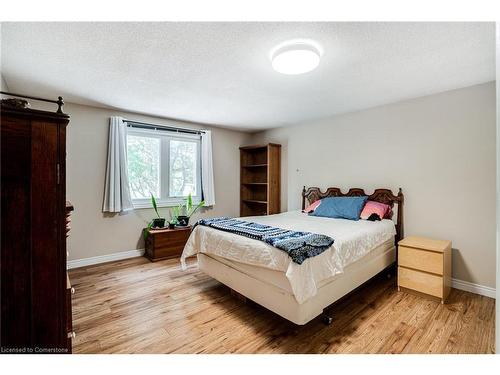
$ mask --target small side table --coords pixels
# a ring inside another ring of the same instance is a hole
[[[180,257],[191,232],[192,226],[185,227],[177,227],[174,229],[151,229],[145,242],[145,252],[144,256],[153,262],[166,259]]]
[[[451,256],[451,241],[445,240],[436,240],[423,237],[412,236],[399,241],[398,245],[398,291],[402,287],[440,298],[443,305],[450,292],[451,288],[452,259]]]

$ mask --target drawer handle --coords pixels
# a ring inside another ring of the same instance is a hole
[[[76,288],[72,287],[71,287],[70,291],[71,289],[71,294],[75,294],[75,289]]]
[[[74,339],[76,337],[76,333],[75,331],[71,331],[70,333],[69,331],[67,337],[70,338]]]

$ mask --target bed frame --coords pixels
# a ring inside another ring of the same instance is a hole
[[[302,304],[298,304],[293,295],[275,286],[261,280],[250,272],[243,272],[207,254],[201,253],[197,254],[199,269],[227,286],[232,290],[270,310],[298,325],[303,325],[320,315],[326,324],[330,324],[334,320],[328,313],[329,307],[339,300],[350,294],[379,273],[392,268],[396,261],[396,244],[403,236],[403,208],[404,197],[400,187],[398,194],[394,195],[390,189],[376,189],[373,194],[368,195],[368,199],[387,204],[393,209],[397,203],[397,212],[395,244],[389,248],[380,247],[374,250],[372,255],[363,262],[356,262],[346,267],[343,273],[336,276],[326,284],[320,287],[317,294]],[[360,196],[367,195],[362,188],[352,188],[345,194],[338,188],[330,187],[324,193],[317,187],[311,187],[306,190],[305,186],[302,193],[302,208],[305,208],[306,200],[310,203],[325,197]]]
[[[397,216],[395,224],[396,229],[395,244],[400,240],[404,238],[403,211],[404,196],[400,187],[398,192],[395,196],[390,189],[382,188],[375,189],[375,191],[370,195],[366,194],[364,190],[360,188],[352,188],[346,193],[342,193],[341,189],[336,187],[329,187],[324,193],[317,187],[309,187],[307,190],[304,185],[302,192],[302,210],[304,210],[306,206],[306,199],[311,204],[320,199],[328,197],[337,197],[368,196],[368,200],[374,201],[389,205],[392,208],[388,218],[392,219],[394,206],[397,203]]]

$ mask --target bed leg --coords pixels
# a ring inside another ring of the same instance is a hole
[[[395,266],[391,266],[387,268],[385,274],[387,279],[390,279],[394,276],[392,275],[396,275],[397,267]]]
[[[323,312],[322,317],[322,322],[326,325],[331,325],[333,321],[333,317],[327,313],[325,312]]]

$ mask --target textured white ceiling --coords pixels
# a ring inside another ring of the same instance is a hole
[[[2,72],[9,88],[13,92],[52,97],[63,95],[66,101],[113,108],[195,122],[252,130],[288,125],[419,96],[495,80],[495,23],[199,23],[2,23]],[[272,70],[268,55],[270,50],[279,43],[292,38],[311,38],[322,45],[324,52],[319,68],[299,76],[282,75]]]

